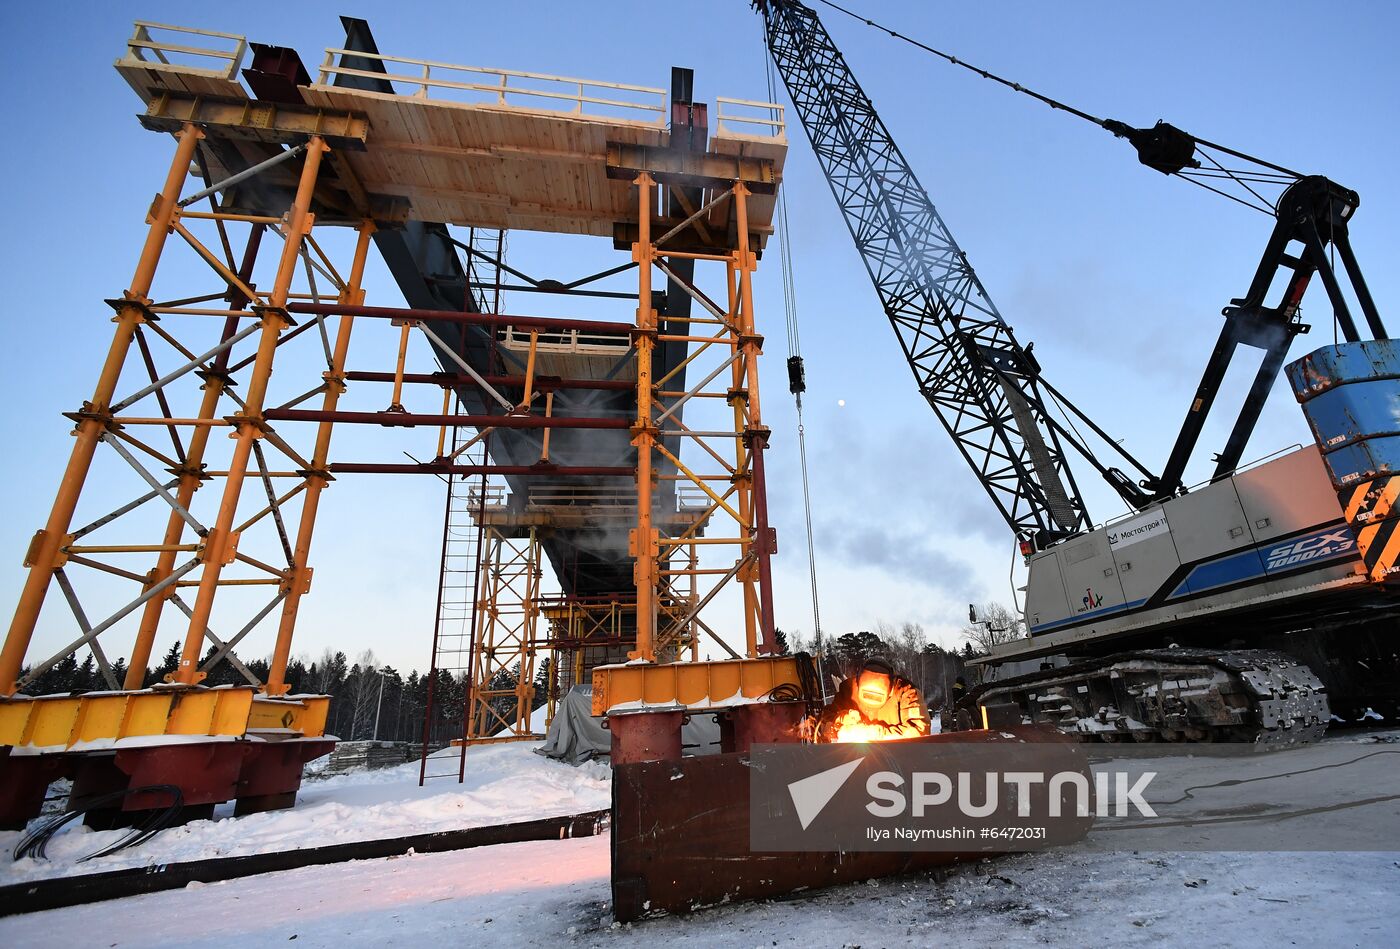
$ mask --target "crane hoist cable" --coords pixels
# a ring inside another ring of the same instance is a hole
[[[815,557],[815,546],[812,520],[809,473],[806,451],[802,396],[806,389],[804,364],[801,352],[788,214],[785,190],[779,189],[777,206],[778,220],[779,263],[781,273],[788,353],[787,364],[790,391],[795,397],[798,441],[814,630],[814,646],[820,652],[822,634]],[[773,64],[768,54],[764,36],[763,54],[766,65],[767,89],[770,103],[776,101],[777,85]]]
[[[1105,129],[1117,137],[1127,139],[1137,151],[1142,164],[1168,175],[1174,175],[1252,209],[1276,216],[1276,206],[1254,185],[1286,186],[1303,177],[1301,173],[1230,148],[1195,137],[1163,121],[1150,128],[1135,128],[1121,121],[1102,118],[972,64],[859,14],[831,0],[816,0],[821,4],[901,41],[1047,105],[1053,110],[1063,112]],[[1249,163],[1254,167],[1228,169],[1213,152],[1218,152]],[[1239,190],[1237,195],[1221,189],[1232,184]],[[1207,183],[1213,180],[1223,187]]]

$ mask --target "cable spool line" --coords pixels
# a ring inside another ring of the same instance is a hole
[[[815,545],[812,521],[809,471],[806,452],[802,396],[806,390],[805,367],[801,354],[800,335],[791,247],[790,230],[785,190],[780,189],[777,202],[777,215],[779,252],[788,354],[787,364],[790,392],[794,395],[797,419],[798,446],[802,484],[804,513],[814,629],[814,648],[820,652],[822,634],[815,557]],[[766,35],[761,31],[763,42],[768,101],[776,101],[777,85],[773,63],[767,52]],[[821,691],[825,699],[824,680]]]

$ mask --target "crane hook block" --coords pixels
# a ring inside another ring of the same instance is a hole
[[[805,370],[802,357],[793,355],[788,358],[787,365],[790,392],[796,396],[806,391],[805,378]]]

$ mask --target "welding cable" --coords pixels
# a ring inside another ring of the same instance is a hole
[[[102,795],[89,800],[81,807],[72,808],[46,821],[19,841],[13,852],[13,859],[17,861],[26,857],[45,860],[47,844],[59,829],[77,817],[92,811],[122,803],[127,796],[138,793],[163,792],[171,795],[172,803],[167,808],[154,812],[140,825],[134,828],[113,844],[82,858],[77,862],[83,862],[110,854],[145,841],[170,825],[183,808],[183,795],[178,787],[171,785],[152,785],[127,789]]]
[[[1194,798],[1193,791],[1236,786],[1263,781],[1296,776],[1348,766],[1373,757],[1383,755],[1398,755],[1400,751],[1392,750],[1379,750],[1345,761],[1321,765],[1310,768],[1286,772],[1239,779],[1229,779],[1209,784],[1192,786],[1185,789],[1180,797],[1168,800],[1147,802],[1154,806],[1176,804]]]
[[[779,268],[781,273],[788,353],[789,388],[795,399],[799,453],[814,632],[814,646],[820,648],[822,637],[815,555],[815,543],[812,523],[810,482],[805,440],[802,394],[806,391],[805,368],[801,353],[789,224],[785,189],[779,189],[777,204],[779,255]],[[764,55],[769,102],[775,102],[778,94],[774,63],[768,53],[766,30],[763,34]]]
[[[807,703],[809,714],[818,715],[825,706],[826,696],[821,677],[817,670],[812,655],[805,652],[798,652],[795,656],[802,696]]]
[[[1116,823],[1103,825],[1097,830],[1118,831],[1147,830],[1171,827],[1199,828],[1208,826],[1267,821],[1281,821],[1287,819],[1332,813],[1350,809],[1400,801],[1400,794],[1391,794],[1291,810],[1206,818],[1196,817],[1165,821],[1161,820],[1122,824]]]
[[[770,702],[799,701],[806,700],[805,690],[799,685],[795,683],[779,683],[762,696],[762,700]]]
[[[153,812],[142,825],[133,829],[124,837],[109,846],[82,858],[79,863],[103,857],[142,844],[175,823],[183,809],[183,795],[178,787],[171,785],[157,785],[141,789],[148,791],[164,791],[171,795],[172,803],[164,809]]]

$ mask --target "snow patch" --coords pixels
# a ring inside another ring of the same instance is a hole
[[[141,846],[82,864],[79,859],[119,839],[126,831],[91,831],[75,820],[57,833],[47,847],[47,860],[0,861],[0,885],[36,879],[203,859],[282,851],[366,840],[383,839],[599,810],[609,807],[611,774],[607,764],[589,761],[576,768],[533,753],[539,742],[514,742],[468,749],[465,783],[455,782],[458,749],[447,749],[429,758],[428,773],[451,771],[451,777],[429,779],[423,787],[418,786],[419,761],[415,760],[393,768],[354,771],[304,780],[295,808],[232,818],[232,804],[223,805],[212,820],[200,820],[166,830]],[[0,832],[0,855],[14,851],[22,832]]]

